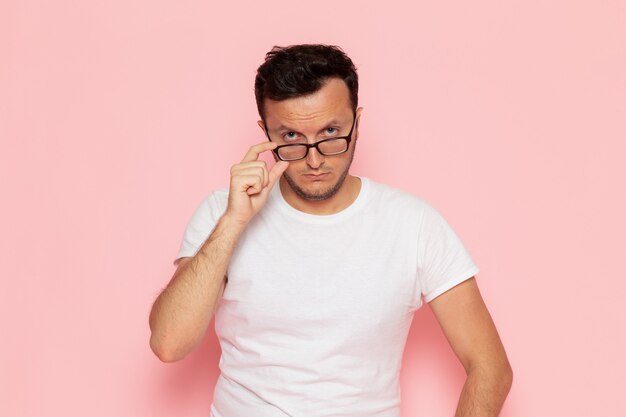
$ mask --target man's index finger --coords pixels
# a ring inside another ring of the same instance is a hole
[[[258,160],[259,155],[263,152],[273,149],[277,144],[274,142],[267,141],[252,146],[248,151],[244,157],[241,162],[248,162]]]

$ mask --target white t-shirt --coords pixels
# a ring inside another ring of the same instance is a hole
[[[427,302],[477,273],[478,269],[459,238],[443,217],[422,198],[361,177],[361,191],[350,207],[331,215],[313,215],[296,210],[285,201],[277,184],[272,190],[267,203],[250,222],[238,241],[227,272],[228,281],[215,312],[215,328],[222,352],[219,364],[221,374],[216,384],[211,412],[212,417],[400,417],[400,368],[407,335],[415,312],[422,304],[422,298]],[[219,189],[206,197],[190,219],[177,257],[194,256],[212,231],[227,205],[228,189]]]

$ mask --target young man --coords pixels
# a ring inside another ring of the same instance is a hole
[[[171,281],[155,302],[150,316],[151,348],[163,362],[180,361],[201,342],[213,314],[222,352],[219,377],[210,414],[215,417],[335,416],[396,417],[400,415],[399,373],[404,347],[414,312],[426,301],[431,307],[453,349],[468,375],[458,405],[457,417],[497,416],[511,386],[512,372],[499,336],[477,288],[475,274],[479,271],[461,241],[440,214],[421,198],[349,173],[359,135],[358,78],[352,61],[339,48],[321,45],[299,45],[271,50],[257,72],[255,87],[260,127],[269,140],[252,146],[239,164],[232,165],[230,187],[211,192],[190,219],[177,259],[179,265]],[[270,169],[258,156],[270,150],[277,161]]]

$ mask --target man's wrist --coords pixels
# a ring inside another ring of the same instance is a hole
[[[234,215],[227,210],[222,216],[218,222],[223,228],[234,233],[238,235],[244,230],[249,222],[249,220],[243,220]]]

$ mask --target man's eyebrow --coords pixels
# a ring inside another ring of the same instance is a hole
[[[344,123],[336,119],[333,119],[327,123],[321,130],[323,130],[329,127],[337,126],[341,126],[344,125]],[[346,124],[348,124],[347,120],[345,123]]]
[[[286,125],[282,124],[277,127],[273,129],[269,129],[269,130],[278,131],[296,131],[296,129],[294,129]]]
[[[337,126],[341,126],[345,124],[347,125],[350,122],[342,122],[337,119],[332,119],[323,126],[319,131],[320,132],[329,127]],[[282,124],[277,127],[278,128],[272,129],[268,128],[268,130],[270,130],[278,132],[283,131],[287,131],[291,132],[291,131],[300,133],[298,130],[286,125]]]

